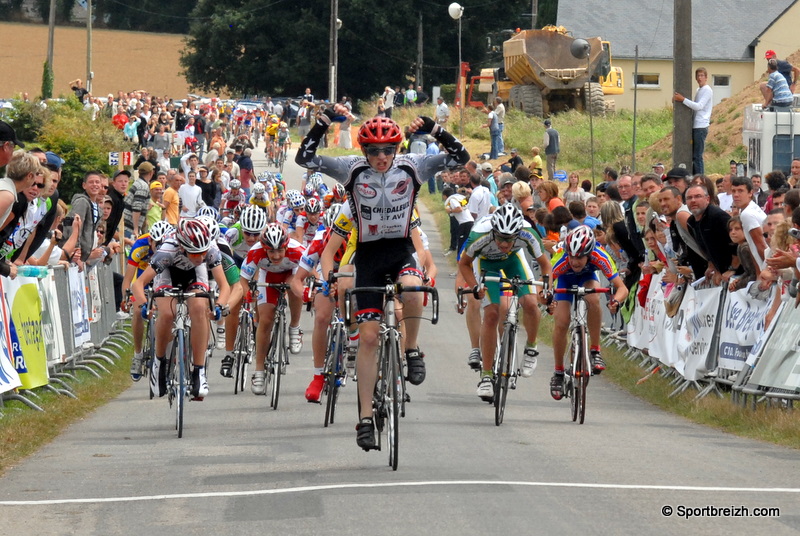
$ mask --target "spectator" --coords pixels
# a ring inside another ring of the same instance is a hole
[[[179,190],[183,183],[183,176],[177,173],[172,175],[167,175],[167,187],[163,195],[163,203],[164,207],[162,213],[163,219],[172,225],[176,226],[180,216],[180,205]]]
[[[437,97],[437,106],[435,110],[435,117],[437,124],[443,127],[446,127],[450,116],[450,111],[442,96]]]
[[[718,207],[710,203],[710,195],[704,186],[694,185],[688,188],[685,195],[687,206],[692,213],[688,221],[688,225],[708,261],[708,267],[704,276],[716,285],[728,280],[736,268],[731,264],[737,248],[728,239],[727,225],[730,215]]]
[[[414,88],[414,84],[409,84],[408,88],[405,93],[405,106],[412,106],[416,104],[418,95]]]
[[[540,175],[542,175],[543,165],[542,157],[540,155],[540,151],[541,151],[539,147],[532,147],[531,150],[532,155],[532,159],[529,165],[529,169],[533,172],[536,172]]]
[[[752,256],[756,263],[756,274],[764,268],[765,254],[768,245],[764,237],[762,226],[767,216],[752,199],[752,183],[748,177],[734,177],[731,184],[733,203],[739,214],[739,223]]]
[[[481,184],[481,178],[477,175],[471,175],[469,180],[472,190],[467,207],[471,214],[475,222],[486,216],[492,211],[491,198],[491,193],[489,189]]]
[[[155,223],[163,219],[163,213],[164,205],[162,201],[164,189],[162,183],[154,179],[149,185],[150,191],[150,197],[146,220],[146,229],[150,229]]]
[[[67,221],[71,223],[74,216],[79,215],[81,221],[80,234],[78,241],[78,249],[81,253],[74,260],[79,261],[79,268],[83,266],[95,249],[101,249],[94,247],[96,236],[96,227],[100,220],[100,209],[96,200],[101,191],[103,174],[98,171],[90,171],[85,174],[82,182],[83,192],[76,193],[71,199],[71,208]],[[67,226],[65,230],[71,227]]]
[[[705,144],[713,106],[713,91],[707,83],[708,73],[705,68],[701,67],[695,70],[695,78],[699,86],[694,100],[688,99],[676,91],[672,100],[682,103],[693,111],[692,148],[692,162],[694,174],[704,174],[704,163],[703,159]]]
[[[199,175],[196,184],[202,189],[202,199],[205,206],[218,207],[215,203],[217,197],[217,183],[212,179],[206,166],[201,166],[197,169]]]
[[[729,236],[732,243],[736,244],[737,248],[737,255],[741,269],[740,275],[731,277],[728,289],[732,292],[743,289],[751,282],[757,280],[759,270],[756,259],[754,259],[751,248],[746,238],[746,232],[743,228],[740,216],[730,218],[728,225]]]
[[[499,149],[499,156],[504,156],[505,152],[504,139],[503,140],[505,117],[506,111],[502,100],[499,96],[494,98],[494,110],[496,114],[497,114],[500,132],[499,143],[498,147]]]
[[[387,85],[385,88],[384,93],[380,96],[384,99],[385,116],[391,119],[395,103],[396,92]]]
[[[558,155],[560,152],[560,136],[557,130],[552,128],[551,119],[544,120],[545,133],[544,131],[543,145],[547,161],[548,180],[554,180]]]
[[[544,181],[538,186],[537,191],[539,197],[549,212],[553,212],[556,207],[563,207],[565,206],[563,202],[559,197],[558,187],[555,182],[547,180],[549,181]]]
[[[681,266],[689,266],[695,278],[699,279],[706,273],[707,263],[703,251],[689,229],[688,223],[691,213],[683,200],[680,190],[676,186],[668,185],[662,189],[659,195],[659,200],[663,214],[670,219],[669,234],[671,238],[672,248],[675,252],[678,260],[678,271],[684,275],[688,275],[688,270],[681,270]]]
[[[774,208],[773,203],[773,197],[776,192],[788,185],[786,177],[783,172],[776,170],[769,173],[764,177],[768,188],[768,196],[763,208],[765,212],[769,213]]]
[[[499,120],[494,110],[494,106],[491,104],[486,107],[482,110],[487,114],[487,122],[482,127],[489,129],[491,144],[489,158],[490,160],[494,160],[498,158],[500,151],[500,141],[501,133],[499,125]]]
[[[442,193],[445,200],[445,212],[456,220],[455,235],[455,243],[451,235],[451,246],[452,251],[460,252],[461,248],[467,239],[474,222],[473,217],[467,207],[468,202],[465,196],[454,192],[451,187],[446,187]]]
[[[764,101],[763,108],[771,110],[788,111],[787,109],[793,105],[793,93],[789,86],[785,77],[778,72],[778,66],[777,59],[773,58],[768,60],[768,81],[760,83],[760,88]]]
[[[773,50],[768,50],[765,54],[765,59],[770,60],[774,58],[776,61],[778,72],[783,75],[792,93],[795,93],[795,87],[798,77],[800,77],[800,68],[792,65],[787,61],[777,59],[777,53]]]
[[[249,199],[250,193],[250,183],[253,178],[254,168],[253,163],[251,158],[252,154],[252,150],[248,148],[243,150],[242,156],[239,159],[238,163],[240,170],[239,179],[242,185],[242,188]]]
[[[181,217],[188,217],[192,218],[196,216],[197,212],[204,204],[202,198],[202,189],[196,184],[197,180],[197,175],[195,171],[191,171],[187,174],[188,182],[180,187],[178,191],[181,204]]]
[[[511,151],[511,158],[500,168],[504,171],[514,173],[519,167],[524,166],[524,162],[520,157],[516,148],[512,148]],[[501,141],[502,139],[502,128],[501,130]]]
[[[587,192],[579,185],[580,181],[578,172],[573,171],[568,176],[568,183],[567,188],[563,194],[563,198],[565,205],[568,205],[574,201],[584,202],[591,194]]]

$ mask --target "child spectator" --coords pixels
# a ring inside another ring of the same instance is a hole
[[[743,273],[739,276],[732,278],[729,284],[729,290],[731,292],[745,288],[750,281],[755,281],[758,276],[758,269],[754,258],[751,253],[750,248],[746,241],[740,218],[735,216],[728,221],[728,229],[730,238],[733,243],[737,244],[737,254]]]

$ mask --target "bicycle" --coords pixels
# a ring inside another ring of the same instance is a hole
[[[180,439],[183,435],[185,401],[191,394],[191,377],[189,373],[192,362],[192,353],[190,340],[190,324],[187,300],[191,298],[205,298],[209,299],[209,304],[213,306],[211,293],[194,291],[189,292],[170,289],[165,289],[154,292],[153,297],[164,297],[175,298],[175,313],[172,346],[166,366],[168,402],[171,408],[175,402],[176,416],[176,430]]]
[[[406,389],[405,385],[404,360],[401,356],[400,336],[395,308],[395,299],[406,292],[425,292],[431,294],[432,314],[431,321],[434,325],[438,323],[439,302],[437,288],[429,286],[406,286],[388,281],[384,287],[364,287],[348,289],[345,294],[346,316],[346,324],[351,324],[352,295],[365,292],[380,293],[384,295],[384,311],[379,330],[380,336],[378,352],[378,373],[373,400],[373,417],[377,434],[376,450],[381,450],[381,435],[386,423],[389,448],[389,464],[393,470],[397,470],[399,449],[399,416],[405,416]]]
[[[338,303],[338,297],[334,294],[331,298],[334,304],[331,321],[327,331],[326,353],[323,374],[325,381],[323,389],[323,396],[326,396],[326,408],[324,422],[324,427],[334,423],[336,405],[340,388],[345,386],[347,379],[347,372],[345,363],[347,336],[347,330]],[[352,277],[353,273],[333,273],[328,283],[329,289],[335,280],[341,277]],[[324,287],[322,282],[317,281],[314,286],[318,288]]]
[[[254,335],[255,331],[253,301],[253,297],[255,294],[255,283],[250,281],[250,293],[243,297],[243,302],[240,308],[236,338],[234,344],[234,395],[245,390],[247,379],[247,369],[254,351],[255,343]]]
[[[279,293],[271,335],[270,343],[265,364],[265,379],[267,390],[272,385],[270,403],[270,407],[277,411],[280,393],[281,376],[285,374],[287,365],[289,366],[286,318],[286,309],[288,305],[286,293],[290,286],[285,283],[265,283],[259,282],[256,286],[276,289]]]
[[[495,410],[495,425],[499,426],[503,422],[506,403],[509,389],[515,390],[519,372],[517,364],[517,347],[516,343],[519,326],[519,298],[518,293],[520,288],[526,286],[543,286],[543,282],[536,280],[521,280],[518,275],[511,278],[483,275],[481,283],[489,282],[498,283],[502,293],[510,292],[508,307],[503,325],[503,330],[500,343],[496,349],[493,364],[494,396],[492,400]],[[472,294],[472,289],[459,289],[459,298],[468,293]]]
[[[584,298],[587,294],[604,293],[609,293],[613,290],[609,288],[588,288],[580,286],[574,286],[569,288],[559,289],[554,289],[554,293],[574,295],[569,330],[570,338],[564,359],[569,358],[569,366],[564,376],[565,380],[565,395],[570,398],[570,407],[573,422],[578,421],[582,425],[585,419],[586,403],[586,393],[592,372],[592,365],[590,357],[587,328],[587,308]]]
[[[282,174],[287,156],[286,143],[281,143],[278,150],[277,155],[276,162],[276,166]]]

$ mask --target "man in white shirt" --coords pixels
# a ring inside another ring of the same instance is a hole
[[[499,125],[500,129],[499,150],[499,156],[505,156],[505,149],[503,137],[504,129],[505,115],[506,111],[502,100],[500,97],[496,97],[494,101],[495,103],[495,108],[494,110],[498,118]]]
[[[481,176],[474,174],[470,176],[470,183],[472,190],[467,207],[475,222],[491,212],[491,194],[488,188],[481,185]]]
[[[394,102],[396,93],[390,86],[386,86],[382,97],[384,100],[384,105],[385,113],[386,117],[391,118],[394,106]]]
[[[202,189],[196,183],[196,171],[189,171],[187,175],[188,182],[180,186],[178,193],[181,203],[181,217],[195,217],[199,209],[205,205],[202,199]]]
[[[682,103],[693,110],[692,151],[693,174],[704,174],[704,168],[703,156],[713,105],[713,92],[707,84],[708,73],[705,68],[701,67],[695,70],[695,77],[699,87],[693,100],[688,99],[676,91],[673,100]]]
[[[761,226],[768,217],[752,199],[752,183],[749,177],[734,177],[731,181],[731,188],[734,206],[738,207],[742,228],[751,253],[760,270],[765,268],[765,253],[767,245]]]
[[[731,194],[731,175],[728,174],[724,176],[718,186],[718,193],[717,195],[719,203],[719,207],[724,211],[730,213],[733,206],[733,198]]]
[[[435,111],[436,121],[439,126],[445,127],[450,115],[449,109],[442,96],[437,97],[437,106]]]

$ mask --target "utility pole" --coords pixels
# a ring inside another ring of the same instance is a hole
[[[673,54],[674,60],[673,74],[674,82],[674,91],[692,99],[693,76],[692,61],[692,8],[691,0],[674,0]],[[682,103],[673,102],[673,136],[672,165],[685,164],[687,169],[692,169],[692,137],[693,115],[692,110]]]
[[[330,40],[329,49],[329,99],[332,105],[337,102],[336,94],[338,73],[337,74],[338,64],[338,33],[340,22],[338,19],[338,0],[331,0]]]
[[[418,44],[417,57],[416,80],[416,86],[423,86],[423,76],[422,72],[423,58],[423,35],[422,14],[421,11],[418,15]]]
[[[50,0],[49,17],[48,49],[47,58],[48,63],[52,73],[53,69],[54,41],[55,18],[56,12],[56,0]]]
[[[87,73],[85,87],[86,90],[91,93],[92,80],[93,76],[92,69],[92,19],[93,15],[92,8],[92,0],[87,0]]]
[[[532,0],[531,17],[532,18],[531,25],[531,29],[536,29],[537,22],[538,16],[538,0]]]

